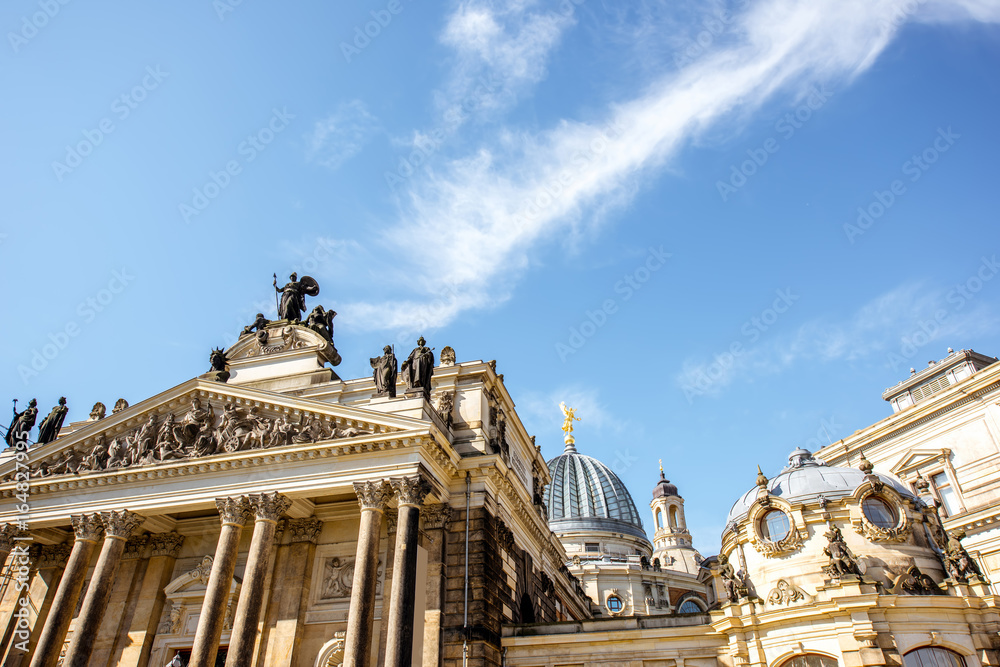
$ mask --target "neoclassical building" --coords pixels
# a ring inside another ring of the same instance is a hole
[[[996,567],[997,399],[1000,365],[974,353],[956,353],[886,393],[895,414],[814,455],[800,447],[734,497],[718,556],[701,558],[686,527],[683,498],[663,472],[651,481],[650,541],[635,502],[612,468],[577,450],[569,418],[563,454],[547,462],[519,418],[495,362],[459,361],[447,346],[437,361],[422,339],[397,373],[391,347],[372,361],[373,377],[343,380],[333,370],[340,360],[326,318],[310,319],[254,322],[230,349],[213,353],[213,370],[132,405],[120,400],[110,415],[97,404],[88,421],[69,424],[45,444],[22,443],[0,454],[0,556],[6,563],[0,587],[0,652],[5,666],[108,665],[348,666],[703,667],[1000,667],[1000,611],[989,580]]]

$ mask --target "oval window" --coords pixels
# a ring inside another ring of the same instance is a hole
[[[608,609],[611,613],[617,613],[621,612],[624,607],[624,604],[622,599],[616,595],[611,595],[607,597],[606,605]]]
[[[773,542],[779,542],[787,537],[790,531],[790,525],[788,517],[785,513],[779,510],[772,510],[766,513],[760,522],[761,533],[764,538]]]
[[[882,499],[878,497],[871,496],[864,499],[862,507],[865,517],[878,528],[887,529],[893,529],[897,524],[897,517],[896,513],[890,505]]]

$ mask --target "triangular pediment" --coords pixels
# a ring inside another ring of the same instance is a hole
[[[939,449],[912,449],[903,454],[894,465],[890,469],[891,473],[898,476],[912,470],[916,470],[941,460],[946,454],[945,450]]]
[[[365,408],[317,401],[249,387],[231,385],[197,378],[98,421],[90,422],[52,442],[30,450],[31,480],[44,483],[65,476],[73,477],[139,470],[150,470],[180,463],[209,462],[244,453],[265,453],[333,444],[350,443],[360,448],[375,448],[372,442],[427,434],[433,425],[416,418],[384,413]],[[16,463],[10,459],[0,466],[0,480],[13,481]]]

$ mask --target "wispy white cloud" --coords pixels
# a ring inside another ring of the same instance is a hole
[[[308,159],[335,170],[359,152],[379,127],[378,120],[370,113],[364,103],[358,100],[353,100],[339,106],[337,110],[326,118],[316,122],[308,139]]]
[[[967,299],[955,290],[933,288],[922,282],[902,285],[872,300],[842,322],[824,318],[807,321],[790,333],[770,336],[753,345],[746,345],[738,355],[722,353],[705,358],[689,358],[683,361],[674,381],[684,392],[700,396],[720,396],[733,382],[785,371],[800,361],[836,362],[873,361],[897,370],[920,366],[929,359],[942,357],[947,343],[961,344],[963,340],[995,331],[1000,322],[1000,313],[984,300]],[[746,338],[738,338],[735,342],[746,343]]]
[[[641,180],[662,169],[687,144],[725,124],[741,123],[778,95],[801,100],[814,84],[844,85],[871,65],[892,38],[898,26],[915,17],[905,12],[911,0],[760,0],[732,19],[734,38],[679,70],[660,75],[632,99],[611,106],[599,122],[562,121],[539,133],[504,131],[485,139],[478,149],[411,178],[401,199],[399,221],[382,236],[388,253],[404,262],[412,286],[427,296],[388,304],[355,304],[354,310],[365,313],[364,326],[376,329],[399,326],[415,316],[431,327],[445,325],[464,310],[494,306],[508,297],[541,243],[571,238],[601,222],[607,212],[630,202]],[[558,29],[541,26],[524,38],[503,28],[500,11],[478,1],[461,4],[443,33],[460,54],[456,90],[473,80],[460,63],[495,65],[528,81],[536,79],[539,71],[521,63],[534,48],[551,49]],[[980,21],[996,21],[991,5],[971,0],[929,0],[918,12],[920,20],[933,20],[934,12],[952,8]],[[524,26],[527,5],[517,5]],[[440,302],[429,316],[428,302]],[[445,290],[451,295],[445,302],[439,295]],[[833,348],[839,343],[830,338],[826,346]]]

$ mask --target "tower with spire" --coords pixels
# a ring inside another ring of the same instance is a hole
[[[693,547],[691,535],[687,528],[684,507],[684,500],[678,493],[677,487],[666,479],[661,459],[660,464],[660,478],[653,490],[650,506],[653,515],[654,537],[654,562],[657,558],[662,568],[682,571],[696,575],[702,558]]]

